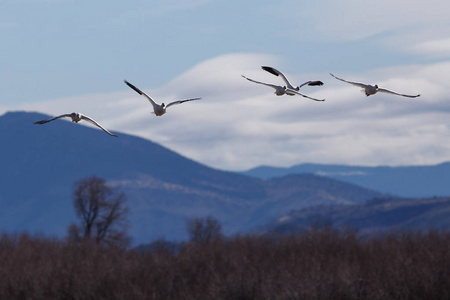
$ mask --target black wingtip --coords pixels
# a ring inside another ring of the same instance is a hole
[[[126,80],[124,80],[125,84],[126,84],[135,91],[141,95],[143,94],[143,92],[133,85]]]
[[[321,86],[325,84],[321,81],[313,81],[308,84],[310,86]]]
[[[261,68],[266,71],[276,76],[279,76],[279,73],[274,70],[274,68],[267,66],[262,66]]]

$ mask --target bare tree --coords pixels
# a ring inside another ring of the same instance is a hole
[[[126,196],[115,188],[108,186],[104,180],[96,177],[91,177],[76,181],[74,188],[74,207],[77,216],[80,220],[79,224],[72,224],[68,230],[68,238],[72,241],[92,241],[99,244],[103,244],[111,246],[126,246],[129,242],[129,238],[126,232],[128,224],[126,217],[129,209],[125,206]]]
[[[214,218],[209,216],[205,218],[197,218],[188,220],[187,225],[187,230],[191,241],[196,242],[208,242],[222,238],[222,229],[220,223]]]

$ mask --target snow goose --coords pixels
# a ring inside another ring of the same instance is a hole
[[[275,69],[270,67],[262,66],[263,69],[277,76],[281,76],[285,82],[287,86],[281,86],[273,84],[265,83],[254,80],[246,77],[247,76],[241,75],[241,76],[246,79],[250,81],[255,83],[264,85],[275,89],[275,95],[280,96],[286,94],[291,96],[295,95],[299,95],[308,99],[316,101],[325,101],[325,99],[318,99],[310,97],[299,92],[300,88],[305,85],[323,85],[323,82],[319,81],[308,81],[301,85],[296,87],[292,86],[283,74]]]
[[[339,80],[359,87],[363,88],[363,90],[367,96],[373,95],[379,92],[387,93],[411,98],[415,98],[420,96],[420,94],[415,95],[411,95],[401,94],[396,92],[381,88],[380,89],[378,85],[372,85],[355,82],[348,81],[340,78],[331,73],[330,74],[331,76]]]
[[[157,116],[161,116],[165,114],[167,108],[173,105],[179,104],[190,101],[202,99],[200,98],[194,98],[182,100],[175,101],[170,103],[167,106],[163,103],[160,105],[155,102],[152,98],[130,83],[126,80],[123,81],[131,88],[139,94],[146,97],[149,100],[153,107],[154,113]]]
[[[80,113],[79,113],[74,112],[69,114],[65,114],[55,117],[45,120],[34,122],[34,124],[44,124],[57,119],[61,118],[70,117],[72,121],[73,122],[77,123],[82,120],[88,121],[89,122],[95,125],[104,131],[109,135],[117,137],[118,136],[114,134],[109,131],[103,127],[101,125],[91,118]]]
[[[279,76],[281,77],[286,84],[287,88],[287,89],[292,90],[299,91],[301,87],[306,86],[304,85],[315,86],[319,86],[323,85],[323,82],[321,81],[308,81],[296,87],[295,87],[291,84],[287,78],[283,73],[272,67],[264,66],[262,66],[262,69],[274,75]]]

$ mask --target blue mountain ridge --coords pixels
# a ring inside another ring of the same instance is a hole
[[[170,240],[181,240],[186,238],[186,222],[189,218],[212,216],[221,223],[225,234],[242,232],[294,210],[316,205],[341,204],[351,204],[382,196],[382,193],[320,176],[307,174],[288,176],[271,180],[264,180],[233,172],[223,171],[207,167],[148,140],[117,132],[118,138],[110,136],[93,126],[72,123],[66,120],[57,120],[44,125],[34,125],[35,121],[45,119],[50,116],[32,112],[8,112],[0,117],[0,164],[2,168],[0,175],[0,231],[11,232],[25,231],[60,237],[65,237],[69,224],[76,220],[72,202],[74,182],[85,177],[95,176],[105,179],[107,183],[120,189],[127,195],[128,201],[130,226],[129,231],[134,244],[145,243],[161,237]]]
[[[450,161],[435,165],[421,166],[399,166],[395,167],[383,166],[372,167],[323,164],[301,164],[286,168],[263,166],[251,169],[240,173],[258,178],[265,179],[280,177],[292,174],[315,174],[354,184],[366,188],[404,197],[418,197],[418,198],[450,195]]]

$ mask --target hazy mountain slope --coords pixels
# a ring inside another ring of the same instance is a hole
[[[136,243],[147,242],[158,237],[165,237],[169,239],[180,239],[186,236],[185,223],[188,218],[211,215],[220,221],[226,233],[233,233],[244,230],[259,222],[267,222],[277,213],[284,214],[290,210],[323,203],[352,203],[372,198],[381,194],[319,176],[296,176],[266,181],[241,174],[213,169],[193,161],[148,140],[120,133],[118,138],[112,137],[93,127],[59,120],[43,125],[34,125],[35,121],[49,117],[36,113],[13,112],[0,116],[0,163],[3,171],[0,175],[0,230],[13,231],[25,230],[53,235],[64,236],[68,226],[74,219],[72,203],[72,188],[76,180],[94,175],[105,179],[125,192],[129,200],[131,228],[130,232]],[[351,189],[360,189],[357,197],[351,197]],[[332,181],[336,187],[330,189]]]
[[[242,173],[244,174],[264,179],[294,174],[310,173],[325,176],[354,184],[370,189],[406,197],[422,197],[443,196],[450,195],[450,186],[447,181],[450,176],[450,163],[443,163],[438,165],[428,166],[413,166],[391,167],[379,166],[381,167],[369,167],[334,165],[308,164],[297,165],[289,168],[266,167],[268,166],[255,168]]]
[[[448,230],[450,227],[450,198],[446,197],[440,198],[427,198],[423,199],[413,198],[395,198],[377,199],[353,205],[320,206],[307,208],[295,211],[280,217],[262,227],[262,231],[271,230],[285,233],[302,231],[311,226],[322,225],[330,225],[337,228],[350,228],[357,229],[362,234],[371,234],[399,230],[422,230],[424,231],[432,229],[441,230]]]
[[[274,218],[278,217],[286,212],[316,205],[353,204],[377,197],[381,197],[382,194],[364,188],[325,177],[308,174],[303,174],[299,175],[290,175],[283,177],[266,180],[265,185],[267,195],[265,200],[256,211],[254,224],[260,224],[269,217]],[[258,214],[262,215],[264,219],[257,219]]]

